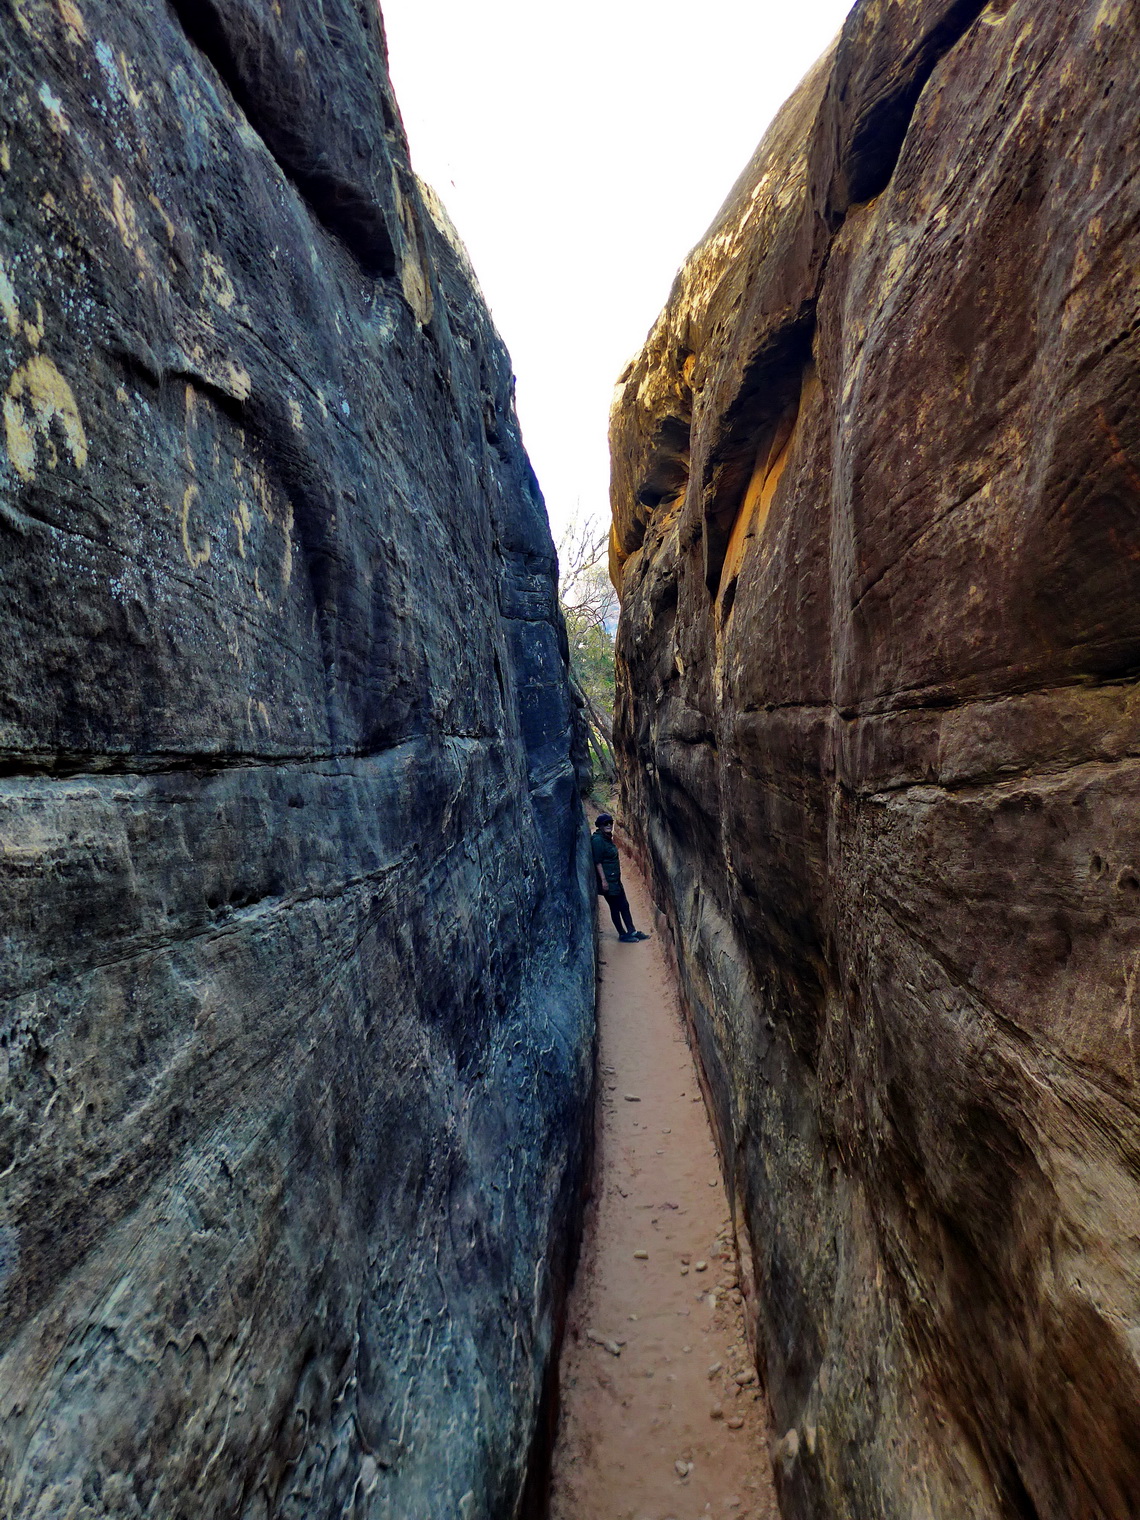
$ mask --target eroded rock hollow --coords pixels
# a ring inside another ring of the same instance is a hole
[[[509,363],[443,212],[415,181],[388,80],[379,13],[363,0],[4,0],[0,5],[0,652],[0,1514],[16,1517],[507,1517],[520,1505],[579,1194],[592,1027],[593,955],[552,540],[514,418]]]
[[[621,590],[618,734],[627,807],[669,922],[737,1200],[755,1255],[758,1344],[779,1436],[777,1477],[789,1517],[1125,1518],[1140,1513],[1140,1144],[1134,1004],[1140,953],[1140,209],[1137,8],[1111,0],[1044,6],[1025,0],[862,0],[832,50],[788,103],[683,272],[644,350],[624,376],[614,415],[614,573]]]

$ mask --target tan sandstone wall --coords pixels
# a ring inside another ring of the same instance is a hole
[[[620,385],[613,421],[614,572],[621,591],[618,732],[625,802],[671,927],[738,1203],[754,1240],[760,1356],[781,1441],[777,1471],[788,1516],[1070,1519],[1140,1514],[1140,1138],[1134,1005],[1140,961],[1140,158],[1138,11],[1122,0],[864,1],[767,135]]]

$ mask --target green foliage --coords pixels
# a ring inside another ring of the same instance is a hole
[[[583,627],[572,627],[572,619],[567,617],[567,627],[572,671],[582,690],[611,728],[615,695],[614,642],[612,635],[604,623],[591,622]]]
[[[584,715],[596,783],[609,786],[615,778],[612,744],[612,730],[615,689],[613,628],[619,606],[606,567],[606,535],[587,522],[584,526],[572,525],[560,544],[560,600],[568,637],[572,681],[576,687]]]

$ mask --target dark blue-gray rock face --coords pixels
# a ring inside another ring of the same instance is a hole
[[[178,0],[0,0],[0,767],[0,1210],[0,1513],[7,1517],[511,1516],[520,1501],[579,1194],[592,1027],[592,945],[552,544],[513,414],[509,365],[444,215],[414,180],[386,73],[380,18],[365,0]]]

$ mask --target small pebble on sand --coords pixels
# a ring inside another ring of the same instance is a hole
[[[689,1274],[689,1268],[686,1266],[682,1266],[680,1269],[680,1275],[684,1276]]]
[[[591,1328],[586,1330],[586,1337],[592,1343],[602,1347],[615,1357],[621,1356],[621,1348],[625,1343],[606,1338]]]
[[[735,1415],[726,1420],[727,1428],[734,1430],[738,1430],[742,1428],[745,1422],[742,1416]]]
[[[715,1377],[722,1369],[722,1363],[718,1361],[710,1365],[708,1369],[708,1377],[711,1379]]]
[[[723,1405],[719,1402],[715,1402],[710,1409],[710,1418],[714,1420],[721,1420],[724,1416],[724,1410]]]
[[[648,1260],[649,1251],[643,1250],[637,1250],[633,1253],[634,1259],[641,1260]]]
[[[751,1370],[746,1370],[735,1374],[735,1381],[742,1387],[755,1382],[755,1372]]]
[[[639,1096],[626,1093],[624,1095],[625,1101],[632,1102],[640,1102],[641,1100]]]
[[[700,1260],[695,1263],[694,1271],[703,1272],[707,1270],[708,1263],[704,1260]]]

